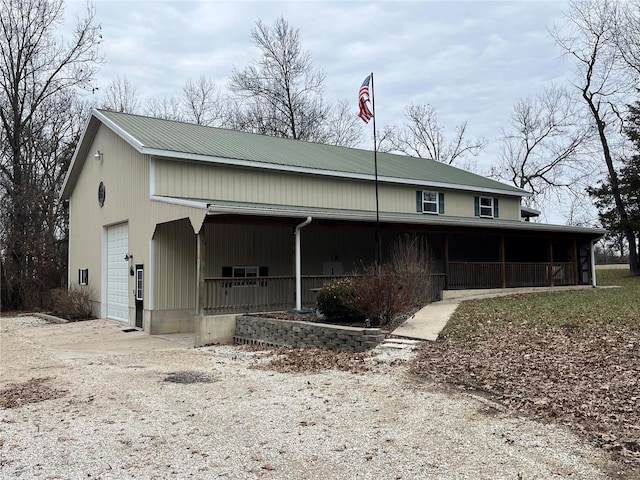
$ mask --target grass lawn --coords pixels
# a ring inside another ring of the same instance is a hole
[[[626,462],[640,466],[640,277],[632,278],[626,270],[598,270],[598,286],[616,285],[620,287],[520,295],[462,302],[437,342],[425,345],[412,368],[415,373],[457,385],[490,393],[512,410],[559,422],[579,431],[604,448],[619,452]]]

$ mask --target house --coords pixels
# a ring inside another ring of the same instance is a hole
[[[373,152],[304,142],[94,109],[79,142],[60,195],[69,202],[69,284],[87,285],[93,295],[95,314],[140,327],[152,334],[193,331],[194,316],[221,313],[283,309],[314,304],[313,288],[321,286],[329,277],[343,275],[376,258],[376,205]],[[453,289],[582,284],[595,283],[592,243],[604,234],[604,230],[543,224],[525,221],[540,212],[520,206],[526,191],[435,161],[378,152],[379,223],[383,258],[397,237],[409,232],[425,236],[430,246],[441,288]]]

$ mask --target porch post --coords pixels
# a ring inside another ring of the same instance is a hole
[[[196,313],[199,317],[204,315],[204,307],[205,287],[204,276],[205,254],[205,245],[204,224],[197,236],[197,257],[196,280],[197,285],[196,292]]]
[[[572,255],[573,261],[574,266],[573,264],[574,285],[578,285],[580,276],[579,273],[579,264],[577,244],[577,240],[574,236],[573,243],[573,251]]]
[[[549,275],[548,273],[549,281],[549,285],[553,287],[554,285],[553,263],[553,250],[552,239],[550,238],[548,242],[549,262]]]
[[[596,277],[596,269],[595,256],[594,247],[594,243],[593,239],[590,243],[590,267],[591,271],[592,287],[596,287],[597,286]]]
[[[444,285],[445,290],[449,290],[449,245],[448,234],[444,234],[444,253],[445,275],[445,287]]]
[[[506,288],[507,285],[506,280],[506,275],[505,252],[505,243],[504,234],[500,234],[500,254],[501,272],[502,288]]]

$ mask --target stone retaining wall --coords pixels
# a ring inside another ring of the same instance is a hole
[[[298,321],[279,320],[271,318],[244,315],[236,317],[236,329],[234,339],[235,343],[246,344],[255,344],[275,346],[313,347],[357,352],[374,348],[386,338],[384,334],[380,328],[365,328],[341,326]]]

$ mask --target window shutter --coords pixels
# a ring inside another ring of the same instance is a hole
[[[222,267],[222,277],[232,277],[233,273],[232,267],[230,266],[226,267]]]
[[[480,216],[479,199],[478,195],[477,197],[476,195],[474,198],[474,215],[476,216]]]
[[[266,266],[263,266],[259,267],[259,276],[262,277],[267,277],[268,275],[268,267]]]
[[[421,190],[417,190],[419,191],[416,191],[416,211],[420,213],[424,212],[423,211],[423,201],[422,203],[423,197],[423,193]]]
[[[441,192],[439,192],[438,195],[439,204],[438,205],[438,213],[440,214],[444,214],[445,212],[445,202],[444,197],[445,199],[445,194]]]
[[[494,198],[493,201],[493,206],[494,210],[493,215],[494,213],[494,218],[498,218],[499,216],[498,198]]]

